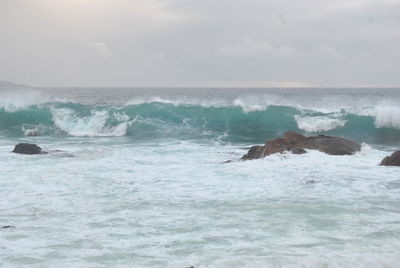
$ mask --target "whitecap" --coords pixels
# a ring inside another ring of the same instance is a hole
[[[58,128],[72,136],[86,136],[91,137],[104,136],[102,137],[111,136],[122,136],[126,135],[127,129],[135,120],[129,120],[130,118],[125,114],[115,113],[117,112],[111,113],[105,110],[97,110],[91,111],[90,115],[86,116],[78,116],[73,110],[66,108],[52,108],[51,111],[53,121]],[[119,124],[112,126],[108,125],[107,122],[111,119],[117,120]]]
[[[296,114],[295,119],[299,128],[305,131],[310,132],[318,132],[327,131],[341,127],[345,125],[347,121],[339,117],[327,116],[301,116],[297,115]]]

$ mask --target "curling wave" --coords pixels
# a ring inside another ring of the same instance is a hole
[[[343,109],[339,111],[320,111],[290,106],[277,106],[271,105],[250,110],[238,102],[230,105],[209,106],[198,104],[190,104],[156,101],[132,103],[120,106],[110,105],[99,106],[69,102],[50,102],[41,104],[22,106],[18,109],[9,109],[9,107],[0,107],[0,135],[7,136],[31,136],[35,135],[54,136],[69,136],[108,137],[127,136],[137,140],[173,138],[182,139],[219,139],[223,141],[261,143],[266,139],[278,136],[289,130],[293,130],[308,134],[326,134],[339,135],[357,140],[361,142],[378,143],[400,142],[400,108],[392,106],[382,106],[370,107],[359,112],[349,111]]]

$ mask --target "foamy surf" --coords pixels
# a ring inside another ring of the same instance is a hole
[[[77,89],[43,89],[44,97],[33,101],[23,100],[12,107],[13,100],[0,107],[0,189],[2,194],[0,226],[12,226],[16,228],[0,228],[1,253],[0,267],[91,267],[208,268],[309,267],[313,268],[372,267],[397,268],[400,260],[398,249],[400,233],[400,186],[398,168],[379,166],[381,159],[399,149],[400,135],[397,117],[400,95],[372,91],[362,98],[356,91],[351,93],[302,90],[275,92],[251,89],[218,90],[130,89],[123,90]],[[264,144],[265,140],[281,136],[289,129],[308,135],[328,135],[343,136],[363,144],[361,151],[352,155],[334,156],[312,150],[300,155],[290,153],[276,154],[258,160],[240,161],[251,145]],[[11,153],[15,144],[21,142],[36,143],[50,154],[29,156]]]
[[[338,116],[330,116],[332,115],[324,116],[302,116],[296,115],[295,118],[296,121],[299,129],[309,132],[319,132],[332,130],[337,128],[342,127],[346,124],[347,120],[340,119],[340,115]]]
[[[73,110],[65,108],[56,109],[52,107],[51,111],[54,124],[61,130],[72,136],[90,137],[103,136],[122,136],[126,135],[127,128],[135,121],[135,119],[131,120],[127,115],[116,112],[110,112],[106,110],[92,110],[89,115],[83,116],[77,115]]]
[[[54,143],[38,138],[46,149],[62,148],[75,156],[70,158],[16,156],[9,153],[9,146],[3,141],[0,147],[2,176],[13,179],[13,184],[2,179],[0,186],[7,193],[2,206],[2,223],[17,226],[12,230],[1,230],[0,235],[3,242],[3,264],[8,267],[27,265],[38,267],[54,262],[60,267],[105,267],[109,266],[126,267],[227,267],[356,267],[396,267],[400,257],[397,251],[399,228],[398,198],[400,189],[398,170],[378,166],[379,161],[388,153],[365,145],[360,153],[348,156],[331,156],[315,151],[302,155],[278,154],[259,160],[221,164],[221,159],[239,158],[246,150],[240,145],[228,145],[189,141],[146,142],[137,144],[118,141],[111,143],[112,137],[82,138],[74,137]]]

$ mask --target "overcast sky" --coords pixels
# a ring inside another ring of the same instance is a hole
[[[5,80],[39,86],[240,86],[400,86],[400,0],[143,0],[0,0],[0,80]]]

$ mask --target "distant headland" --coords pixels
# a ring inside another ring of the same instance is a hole
[[[0,80],[0,89],[17,89],[30,87],[30,86],[22,84],[20,84],[12,82]]]

